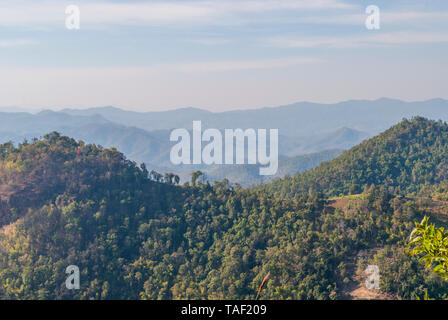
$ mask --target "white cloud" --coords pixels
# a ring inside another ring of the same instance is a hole
[[[344,0],[186,0],[182,1],[170,0],[161,0],[141,2],[108,2],[100,0],[76,0],[81,10],[81,28],[93,28],[126,25],[147,26],[153,26],[170,25],[174,26],[195,25],[237,25],[257,23],[275,24],[282,23],[301,24],[356,25],[363,26],[366,18],[365,8],[359,5],[353,5]],[[66,16],[65,11],[66,6],[73,3],[68,1],[44,0],[39,2],[28,0],[0,1],[0,26],[23,26],[37,28],[56,26],[63,28]],[[439,23],[446,24],[448,20],[448,12],[404,11],[389,10],[381,7],[381,20],[383,25],[401,25],[406,26],[418,24],[425,24],[429,26]]]
[[[270,46],[290,48],[317,48],[321,47],[326,48],[350,48],[365,47],[386,46],[390,46],[402,44],[416,44],[439,43],[443,43],[448,42],[448,34],[438,33],[404,32],[399,32],[381,33],[381,31],[366,31],[364,35],[340,37],[305,37],[301,38],[287,37],[278,37],[269,39],[265,42]]]
[[[393,12],[383,11],[381,15],[382,21],[386,24],[394,24],[406,22],[414,24],[427,23],[441,22],[446,23],[448,22],[448,12],[435,12],[413,11]]]
[[[123,25],[177,24],[182,22],[195,23],[226,23],[234,23],[228,19],[234,15],[262,13],[267,13],[275,11],[339,9],[346,9],[354,7],[341,0],[217,0],[158,1],[143,2],[117,2],[113,3],[100,1],[78,1],[83,25],[102,25],[106,24]],[[65,8],[69,3],[65,1],[45,1],[39,2],[23,1],[0,1],[0,25],[8,26],[51,25],[56,23],[61,24],[65,19]]]
[[[448,42],[448,33],[427,33],[415,32],[409,31],[411,32],[400,32],[379,34],[371,38],[371,41],[380,44],[408,44],[431,43],[443,43]]]
[[[37,41],[28,39],[19,39],[5,40],[1,40],[0,38],[0,48],[8,48],[12,47],[23,46],[34,45],[38,43]]]
[[[236,12],[240,11],[245,12],[253,12],[285,10],[311,10],[334,9],[346,9],[353,8],[353,5],[337,0],[260,0],[247,0],[237,1],[233,0],[227,1],[216,1],[216,0],[209,3],[219,4],[220,8],[227,12],[232,11]]]
[[[408,27],[414,25],[419,25],[423,24],[430,25],[434,25],[434,23],[439,23],[448,24],[448,12],[434,12],[412,11],[391,11],[384,9],[380,10],[381,16],[381,24],[389,26],[398,26],[400,25]],[[326,14],[318,12],[316,14],[299,16],[296,20],[288,22],[315,24],[338,25],[354,25],[363,26],[367,16],[363,10],[357,10],[356,12],[352,11],[348,13]]]
[[[228,44],[232,42],[233,41],[229,39],[215,38],[200,38],[196,39],[186,39],[185,42],[202,45],[210,46],[219,45],[223,45]]]
[[[345,0],[186,0],[182,1],[170,0],[161,0],[141,2],[116,2],[77,0],[77,4],[81,10],[82,27],[88,28],[101,26],[122,25],[145,25],[212,24],[222,25],[229,24],[260,23],[304,23],[346,25],[363,25],[366,18],[363,6],[350,4]],[[36,28],[55,25],[64,26],[66,6],[73,3],[69,1],[44,0],[37,3],[33,0],[26,0],[4,1],[0,0],[0,26],[31,26]],[[448,22],[448,12],[406,11],[393,11],[381,8],[381,22],[388,25],[432,23],[439,22],[444,23]],[[297,12],[297,17],[285,16],[275,16],[278,12],[288,14]]]

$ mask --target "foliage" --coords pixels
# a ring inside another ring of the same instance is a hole
[[[118,151],[84,143],[53,133],[15,147],[11,144],[0,145],[0,299],[253,299],[265,276],[271,274],[261,293],[261,299],[338,299],[346,297],[346,284],[353,280],[354,271],[351,263],[362,250],[381,266],[382,290],[400,298],[415,298],[427,289],[431,297],[442,297],[447,291],[446,284],[435,279],[414,258],[401,254],[416,219],[421,219],[426,212],[410,197],[402,197],[400,190],[419,190],[422,185],[443,180],[446,161],[441,156],[445,149],[446,128],[444,124],[418,119],[411,122],[404,122],[379,139],[365,143],[339,158],[303,176],[280,180],[264,187],[244,189],[225,180],[209,184],[201,172],[195,172],[191,182],[180,186],[175,175],[162,175],[128,160]],[[76,264],[81,270],[81,290],[65,289],[65,267]],[[362,189],[362,194],[328,200],[327,195],[358,193]],[[350,204],[344,209],[333,205],[333,201],[346,201]],[[407,151],[412,164],[401,166]]]
[[[448,232],[442,227],[436,228],[434,224],[428,224],[429,218],[426,215],[420,223],[415,223],[415,228],[412,232],[410,237],[409,246],[411,249],[408,254],[412,255],[421,256],[419,260],[424,263],[426,268],[430,268],[444,280],[448,280]]]

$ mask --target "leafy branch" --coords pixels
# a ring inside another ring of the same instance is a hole
[[[420,256],[419,261],[424,262],[425,263],[425,267],[430,269],[442,278],[443,280],[448,281],[448,232],[442,227],[436,228],[434,224],[428,224],[429,219],[426,215],[420,223],[415,223],[416,227],[411,233],[408,245],[410,249],[408,253],[412,256]]]

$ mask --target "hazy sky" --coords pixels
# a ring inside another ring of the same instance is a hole
[[[191,106],[215,111],[280,105],[299,101],[334,102],[351,99],[372,99],[387,97],[408,100],[423,100],[433,98],[448,98],[448,0],[371,0],[367,1],[333,0],[167,0],[150,1],[50,0],[0,0],[0,106],[13,106],[60,109],[66,107],[81,108],[110,105],[141,111],[162,110]],[[365,26],[367,5],[377,5],[381,11],[381,30],[368,30]],[[65,25],[67,5],[78,5],[81,13],[81,30],[68,30]]]

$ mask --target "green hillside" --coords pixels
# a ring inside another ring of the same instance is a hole
[[[265,187],[278,195],[283,196],[306,192],[322,192],[329,196],[337,196],[343,194],[358,193],[371,185],[384,186],[396,193],[406,194],[412,192],[418,192],[426,185],[436,184],[448,179],[448,126],[445,122],[428,120],[419,116],[410,120],[404,120],[381,134],[358,145],[329,162],[321,164],[314,169],[274,183]]]
[[[389,177],[396,177],[401,190],[418,190],[421,184],[443,180],[443,154],[447,132],[446,125],[421,119],[405,121],[373,139],[308,173],[276,182],[268,188],[241,189],[224,180],[213,184],[204,183],[197,173],[189,184],[177,185],[175,176],[161,176],[129,161],[118,151],[84,143],[52,133],[39,140],[24,143],[16,147],[10,144],[0,145],[0,224],[0,299],[253,299],[261,281],[269,271],[271,276],[261,297],[265,299],[346,299],[355,297],[353,289],[367,264],[373,262],[381,267],[381,293],[390,298],[415,298],[427,291],[432,298],[443,298],[448,291],[448,285],[423,268],[416,258],[405,255],[404,245],[416,220],[429,213],[437,221],[443,221],[444,210],[440,202],[424,203],[416,198],[397,195],[383,185]],[[326,171],[331,175],[318,182],[324,192],[324,181],[329,184],[328,195],[343,192],[364,177],[361,159],[377,172],[375,163],[388,164],[383,178],[370,175],[367,181],[379,183],[352,199],[328,200],[323,193],[309,191],[300,181]],[[76,264],[81,270],[81,289],[69,291],[65,286],[65,267]],[[290,197],[273,196],[272,189],[279,188],[283,192],[297,188]],[[360,172],[354,180],[332,180],[354,172]],[[405,165],[401,174],[401,161],[408,156],[415,166]],[[435,175],[428,168],[437,168]]]

